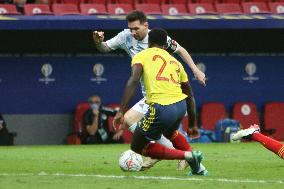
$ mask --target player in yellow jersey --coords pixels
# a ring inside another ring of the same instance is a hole
[[[148,40],[149,44],[149,48],[142,51],[133,57],[132,62],[132,73],[126,85],[119,111],[115,117],[115,122],[119,123],[123,122],[123,116],[127,109],[128,103],[134,95],[140,79],[143,79],[146,92],[146,102],[149,106],[148,111],[143,118],[140,125],[135,129],[131,146],[131,149],[137,153],[157,159],[173,159],[186,160],[190,165],[192,174],[201,175],[207,175],[208,172],[204,166],[199,166],[202,159],[202,153],[199,151],[192,151],[184,136],[177,131],[178,127],[186,112],[187,108],[187,102],[189,94],[188,77],[181,63],[179,62],[166,51],[164,49],[167,39],[167,32],[162,29],[154,29],[149,32],[149,36]],[[159,140],[162,134],[172,142],[175,149],[168,148],[158,143],[150,142]]]

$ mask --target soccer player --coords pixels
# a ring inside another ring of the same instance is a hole
[[[125,50],[130,57],[132,57],[139,52],[147,48],[148,48],[148,35],[149,29],[146,15],[140,11],[133,11],[126,16],[128,24],[128,28],[122,31],[111,39],[104,42],[104,32],[100,31],[94,31],[93,34],[94,41],[97,48],[100,52],[109,52],[113,50],[120,49]],[[167,37],[167,51],[171,53],[175,53],[179,55],[189,66],[198,80],[200,81],[202,85],[205,85],[205,74],[198,69],[194,63],[191,57],[187,51],[177,43],[169,37]],[[129,130],[133,132],[138,123],[147,111],[148,106],[145,102],[145,98],[143,98],[130,109],[125,115],[124,119],[125,123],[129,126]],[[188,109],[189,127],[190,131],[196,135],[198,135],[198,131],[195,124],[196,120],[195,109],[195,103],[191,86],[189,89],[189,100],[190,108]],[[149,168],[158,161],[156,159],[152,161],[145,161],[143,167],[144,168]],[[162,137],[159,142],[169,147],[172,145],[163,137]],[[141,82],[142,92],[143,96],[145,96],[144,85],[142,80]],[[181,164],[185,164],[182,161]],[[181,169],[185,167],[183,166]]]
[[[264,147],[273,152],[281,158],[284,159],[284,144],[280,143],[280,142],[275,140],[260,133],[260,129],[258,125],[256,124],[252,125],[249,128],[238,131],[232,138],[234,140],[238,140],[242,139],[253,140],[261,143]]]
[[[144,82],[146,94],[146,102],[149,106],[148,110],[142,119],[141,124],[136,127],[131,144],[131,149],[137,153],[157,159],[177,159],[186,160],[189,164],[191,168],[191,173],[197,175],[206,175],[208,172],[200,163],[202,159],[202,153],[198,151],[188,151],[190,147],[186,140],[186,138],[177,131],[180,123],[184,116],[187,108],[186,101],[188,98],[189,84],[187,75],[181,63],[172,56],[166,51],[164,49],[167,45],[167,32],[162,29],[154,29],[149,32],[148,36],[149,48],[142,51],[134,56],[132,60],[132,73],[126,85],[122,99],[120,109],[114,119],[118,123],[122,122],[123,116],[125,114],[129,102],[134,95],[140,80],[142,78]],[[161,138],[162,134],[170,140],[175,148],[176,149],[168,148],[158,143],[154,143],[150,141],[157,141]]]

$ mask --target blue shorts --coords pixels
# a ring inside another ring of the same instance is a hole
[[[138,132],[142,132],[146,139],[147,139],[151,141],[153,140],[155,141],[160,139],[162,134],[165,132],[173,132],[178,129],[179,125],[181,121],[185,115],[186,111],[186,104],[185,100],[184,100],[168,105],[162,105],[155,103],[151,104],[149,107],[147,112],[143,118],[140,125],[137,128]]]

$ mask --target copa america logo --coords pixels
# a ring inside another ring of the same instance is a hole
[[[103,82],[107,81],[107,79],[102,77],[102,76],[104,72],[104,66],[100,63],[96,63],[93,67],[93,72],[96,77],[90,79],[92,82],[96,82],[97,84],[101,84],[101,82],[102,82],[105,81]]]
[[[41,68],[41,72],[44,77],[45,78],[41,78],[40,77],[39,82],[44,82],[46,85],[50,83],[50,82],[54,82],[56,80],[53,78],[48,77],[52,74],[53,70],[52,66],[50,64],[46,63],[47,64],[43,64]]]
[[[204,73],[206,72],[206,65],[204,63],[200,62],[201,63],[197,63],[196,65],[198,69]],[[195,76],[191,79],[196,80],[197,80],[197,79]],[[207,77],[204,79],[208,80],[208,77]]]
[[[256,63],[250,62],[246,64],[245,68],[245,72],[246,72],[248,76],[244,77],[243,76],[243,80],[246,80],[250,82],[248,83],[253,83],[255,81],[259,80],[259,77],[254,76],[256,72],[257,68],[255,64]]]

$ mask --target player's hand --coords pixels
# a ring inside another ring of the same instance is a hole
[[[120,139],[123,133],[123,130],[120,130],[116,132],[113,136],[113,140],[117,141],[118,140]]]
[[[194,75],[201,85],[206,86],[206,77],[204,73],[198,69],[194,72]]]
[[[93,34],[93,39],[96,44],[102,43],[104,40],[104,32],[100,31],[94,31]]]
[[[123,118],[124,116],[122,112],[117,112],[113,120],[113,127],[115,131],[116,129],[116,125],[122,125],[123,121]]]
[[[200,137],[200,134],[198,130],[197,126],[196,126],[192,128],[188,128],[187,133],[190,137],[190,140],[192,140]]]

